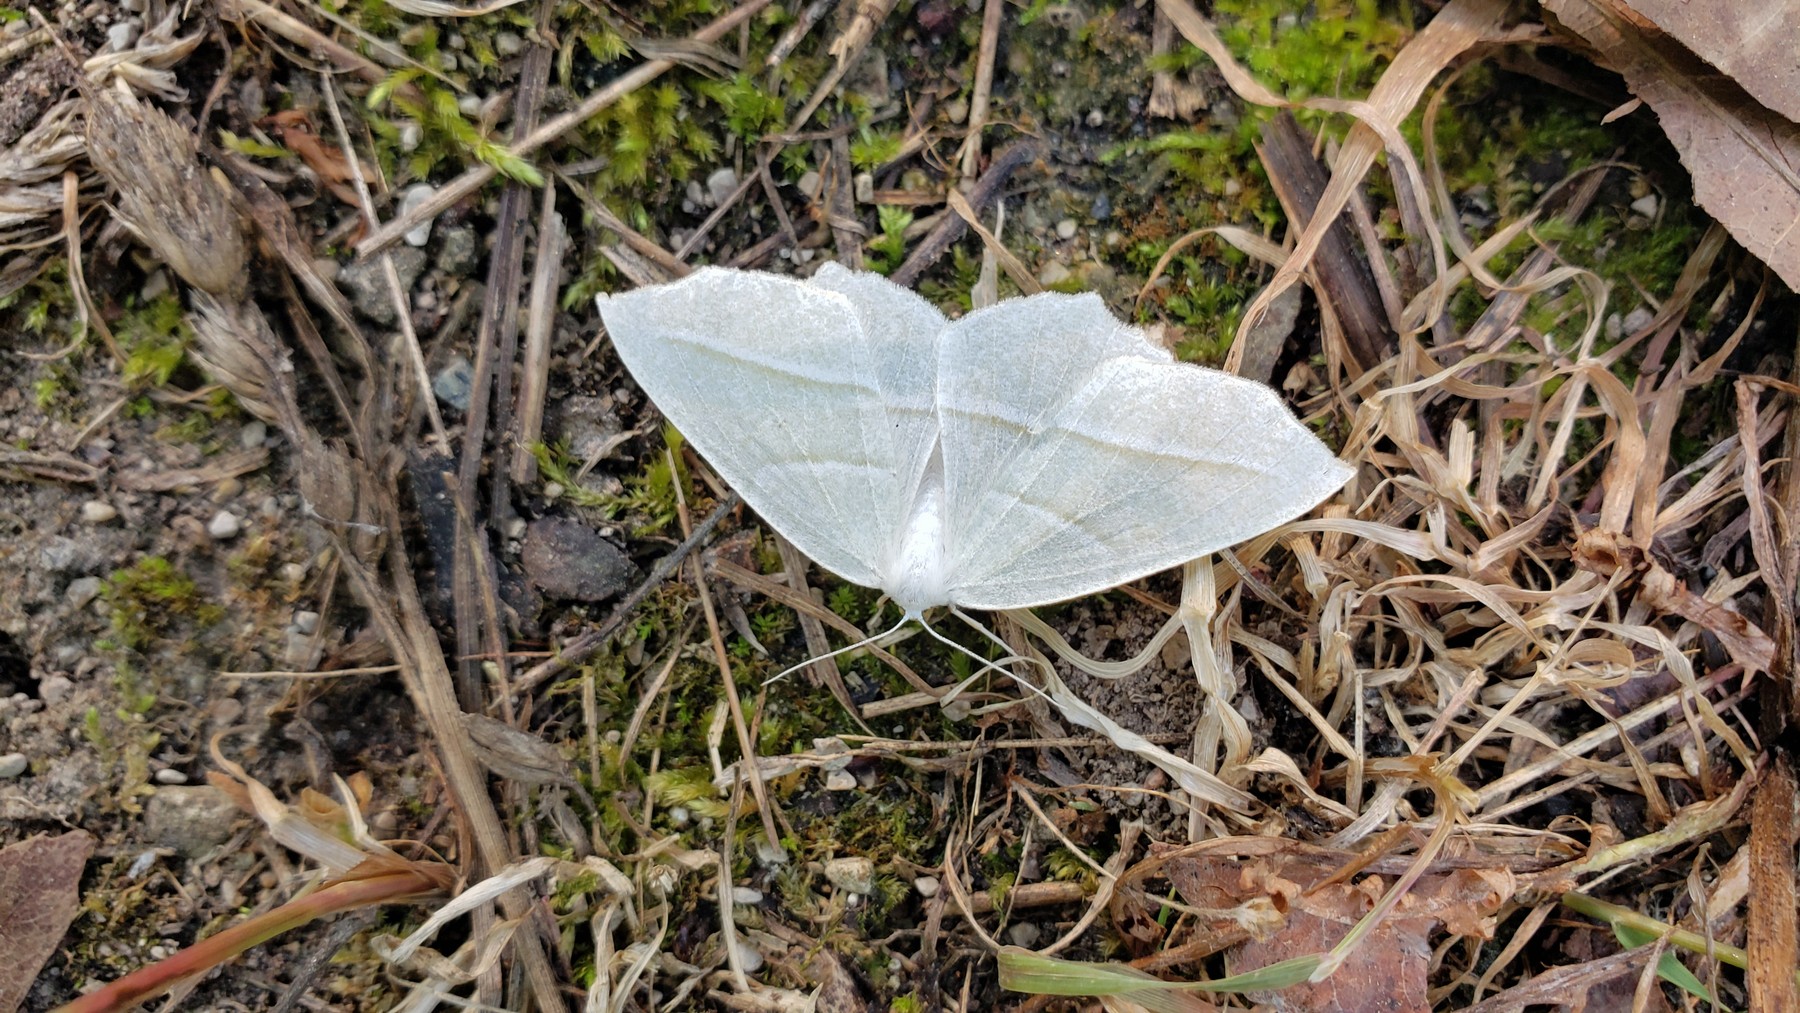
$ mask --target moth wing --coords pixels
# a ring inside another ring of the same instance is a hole
[[[599,299],[599,310],[624,364],[663,413],[757,513],[820,565],[857,584],[880,587],[882,562],[906,515],[914,447],[923,417],[935,438],[929,366],[916,371],[928,379],[923,389],[894,363],[912,354],[872,338],[857,307],[840,291],[774,275],[707,267],[677,282]],[[916,352],[929,364],[935,331],[919,340]]]
[[[1272,390],[1258,383],[1176,361],[1139,331],[1114,319],[1097,296],[1045,295],[1007,302],[949,325],[938,345],[938,401],[946,487],[946,526],[952,600],[969,608],[1004,609],[1048,604],[1116,586],[1242,541],[1305,512],[1343,485],[1353,473],[1298,421]]]

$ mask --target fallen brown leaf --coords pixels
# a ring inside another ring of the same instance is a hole
[[[38,836],[0,849],[0,952],[6,955],[0,962],[0,1013],[10,1013],[19,1008],[41,968],[58,947],[79,906],[79,881],[86,861],[94,847],[94,837],[80,830],[53,837]]]
[[[1726,227],[1740,244],[1770,266],[1790,288],[1800,289],[1800,153],[1800,126],[1756,102],[1745,90],[1691,54],[1671,38],[1643,24],[1618,0],[1546,0],[1544,7],[1599,52],[1600,58],[1624,77],[1630,90],[1653,109],[1692,177],[1696,202]],[[1792,36],[1776,34],[1772,44],[1785,49],[1787,72],[1792,73]],[[1695,16],[1710,19],[1732,4],[1706,4]]]

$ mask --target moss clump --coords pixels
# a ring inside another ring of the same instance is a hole
[[[153,640],[165,636],[181,622],[209,625],[223,618],[223,608],[208,600],[191,577],[177,569],[167,558],[152,555],[109,576],[99,595],[110,606],[112,628],[117,646],[137,651]]]

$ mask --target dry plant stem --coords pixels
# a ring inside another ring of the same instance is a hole
[[[1359,259],[1343,214],[1327,226],[1313,268],[1323,299],[1328,299],[1344,331],[1359,372],[1370,368],[1391,355],[1392,345],[1369,266]],[[1276,193],[1291,223],[1304,230],[1313,218],[1328,180],[1327,172],[1312,155],[1312,139],[1287,110],[1265,123],[1258,149]],[[1229,363],[1240,356],[1241,342],[1234,342],[1226,370],[1236,372]],[[1261,370],[1254,376],[1267,382],[1269,373]]]
[[[391,257],[384,257],[382,264],[384,279],[395,308],[408,360],[430,423],[433,436],[442,450],[448,453],[449,441],[430,386],[430,379],[417,335],[412,326],[409,296],[399,277]],[[337,102],[332,75],[320,74],[324,103],[334,127],[340,147],[350,155],[346,159],[365,223],[373,230],[378,223],[372,196],[361,170],[360,159],[354,156],[354,147]]]
[[[512,440],[512,482],[520,486],[530,482],[536,477],[536,461],[529,449],[541,441],[560,269],[568,234],[554,208],[556,188],[548,185],[544,190],[539,215],[538,244],[526,323],[526,338],[521,366],[515,434]]]
[[[452,883],[448,868],[412,863],[402,863],[354,878],[345,877],[301,897],[221,931],[161,961],[145,967],[58,1008],[56,1013],[111,1013],[128,1010],[180,984],[185,979],[203,973],[272,938],[322,917],[382,904],[406,902],[446,891]]]
[[[986,125],[996,60],[1001,17],[1005,7],[1003,0],[985,0],[977,62],[969,105],[967,124],[968,133],[961,152],[960,167],[963,186],[972,185],[976,179],[982,153],[983,131]]]
[[[512,145],[512,154],[523,157],[561,136],[609,106],[678,65],[672,60],[650,60],[617,78],[570,110],[545,122]],[[485,164],[471,168],[444,185],[410,214],[396,218],[358,243],[355,248],[359,257],[366,257],[389,247],[418,225],[433,219],[477,190],[497,175],[496,170]],[[690,40],[708,43],[715,42],[766,8],[773,0],[746,0],[740,5],[693,34]]]
[[[617,604],[600,626],[563,644],[556,656],[518,675],[513,682],[515,692],[526,692],[583,661],[601,647],[624,623],[648,595],[669,578],[694,549],[710,537],[721,521],[742,502],[734,492],[719,502],[712,513],[675,548],[658,562],[634,590]]]
[[[301,21],[262,0],[225,0],[220,15],[228,18],[234,13],[261,25],[291,42],[324,56],[337,66],[346,68],[370,84],[378,84],[387,79],[391,72],[388,68],[374,62]],[[422,105],[426,101],[415,85],[408,83],[396,88],[396,93],[411,102]]]
[[[633,229],[571,177],[558,171],[556,176],[577,199],[601,227],[618,234],[627,247],[653,262],[673,279],[684,277],[692,271],[691,267],[678,260],[659,244]]]
[[[1749,847],[1750,878],[1747,963],[1734,965],[1748,968],[1747,982],[1751,1010],[1800,1010],[1800,991],[1793,972],[1797,961],[1796,906],[1794,843],[1800,830],[1800,798],[1791,757],[1777,744],[1776,753],[1758,786],[1752,811]]]
[[[527,133],[538,123],[556,51],[548,40],[554,35],[555,0],[540,0],[532,43],[522,65],[518,91],[515,98],[513,134]],[[518,352],[519,262],[510,266],[512,289],[498,294],[510,300],[512,316],[511,329],[504,327],[498,332],[493,365],[494,431],[505,437],[515,436],[514,370]],[[554,222],[555,185],[546,184],[539,222],[537,261],[534,265],[534,284],[556,284],[561,256],[548,257],[543,246],[553,240],[547,230],[554,226],[561,234],[554,239],[567,240],[560,221]],[[497,465],[490,470],[489,516],[494,522],[511,514],[511,470]],[[539,307],[534,287],[532,313],[545,315],[542,324],[547,330],[557,308],[553,290],[545,306]],[[467,475],[469,446],[465,443],[462,475]],[[515,446],[514,451],[531,461],[524,447]],[[528,189],[513,180],[506,189]],[[485,291],[485,299],[497,298],[491,287]],[[485,597],[492,602],[498,597],[490,588]],[[493,639],[504,642],[504,633],[494,633]],[[496,460],[504,460],[501,448],[497,448]],[[478,384],[487,374],[477,371]],[[525,201],[529,195],[522,192],[518,200]]]
[[[757,803],[768,843],[775,850],[782,851],[780,831],[775,822],[772,808],[756,762],[755,743],[744,715],[729,655],[725,646],[701,561],[695,557],[692,561],[693,577],[709,634],[709,638],[720,673],[733,727],[745,765],[748,781]],[[684,531],[691,531],[691,523],[684,497],[677,482],[677,510]]]
[[[819,619],[807,610],[795,609],[796,614],[808,650],[815,658],[806,668],[817,684],[827,687],[837,701],[864,732],[873,733],[862,719],[851,696],[835,657],[830,656],[832,649]],[[807,562],[786,538],[776,534],[775,539],[789,586],[800,598],[811,601],[811,597],[806,580]]]

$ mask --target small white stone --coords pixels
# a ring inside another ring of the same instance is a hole
[[[38,695],[47,704],[54,705],[63,702],[72,692],[74,683],[67,677],[59,674],[46,677],[39,682]]]
[[[524,47],[524,41],[521,36],[514,32],[508,31],[501,31],[494,36],[494,47],[497,54],[503,57],[510,57],[518,55]]]
[[[22,753],[14,753],[0,755],[0,779],[10,779],[15,778],[25,773],[29,765],[27,757]]]
[[[114,520],[118,515],[117,509],[109,503],[99,500],[88,500],[81,505],[81,516],[84,521],[91,524],[103,524]]]
[[[875,889],[875,871],[872,861],[864,857],[854,856],[829,860],[825,863],[824,872],[827,880],[840,889],[847,892],[865,895],[873,893]]]
[[[930,899],[936,896],[941,888],[941,883],[937,878],[928,876],[920,876],[913,881],[914,890],[923,898]]]
[[[461,114],[471,119],[480,117],[482,102],[479,96],[471,94],[461,97],[458,101],[458,109]],[[440,52],[439,56],[447,65],[450,54]]]
[[[761,969],[765,961],[761,952],[741,939],[734,941],[733,948],[740,966],[745,973],[755,973]]]
[[[857,781],[854,775],[846,770],[835,770],[828,773],[825,780],[825,789],[831,791],[848,791],[857,787]]]
[[[225,541],[236,537],[241,532],[241,521],[236,515],[227,510],[221,510],[212,517],[207,526],[208,535],[217,541]]]
[[[856,202],[865,204],[872,203],[874,199],[874,178],[871,172],[863,172],[857,174],[853,179],[853,187]]]
[[[399,216],[403,217],[430,199],[436,192],[436,188],[427,183],[418,183],[409,187],[403,192],[398,211]],[[404,235],[404,240],[409,246],[422,247],[429,241],[433,221],[428,219]]]
[[[710,206],[716,206],[726,201],[738,189],[740,182],[737,172],[732,167],[724,167],[714,171],[707,177],[705,185]]]
[[[1055,230],[1057,237],[1062,240],[1067,240],[1073,238],[1078,230],[1078,224],[1073,218],[1064,218],[1056,223]]]
[[[507,519],[502,528],[503,536],[509,540],[517,541],[524,537],[528,528],[528,523],[524,518],[515,516]]]
[[[1097,128],[1101,126],[1105,123],[1105,113],[1101,110],[1097,108],[1089,111],[1085,118],[1086,125],[1091,128]]]
[[[1623,331],[1628,335],[1634,334],[1647,328],[1655,321],[1655,315],[1648,307],[1638,306],[1629,312],[1622,322]]]
[[[83,608],[97,597],[103,585],[101,578],[94,576],[85,576],[72,581],[65,593],[66,600],[75,608]]]
[[[1009,941],[1014,945],[1028,949],[1035,945],[1041,935],[1041,928],[1033,922],[1018,922],[1008,926],[1006,932]]]
[[[797,189],[808,198],[814,198],[819,195],[822,178],[817,171],[808,169],[800,178],[796,184]]]
[[[319,612],[308,610],[298,610],[293,614],[292,627],[298,633],[309,636],[317,630],[320,617]]]
[[[1072,274],[1066,266],[1056,261],[1051,261],[1042,268],[1038,277],[1040,284],[1046,287],[1052,286],[1069,278]]]
[[[133,18],[112,24],[107,30],[107,51],[117,53],[124,52],[133,48],[141,33],[141,26],[137,19]]]
[[[706,192],[699,181],[690,179],[684,186],[684,196],[687,202],[697,208],[705,203],[706,197]],[[675,240],[672,234],[671,241]]]
[[[282,565],[279,569],[279,574],[283,580],[290,583],[297,584],[305,579],[308,571],[305,563],[295,563],[291,562]]]
[[[179,785],[186,784],[188,780],[187,776],[180,770],[170,767],[155,771],[154,779],[157,783],[167,785]]]
[[[1643,197],[1636,199],[1629,205],[1629,209],[1634,213],[1647,218],[1654,218],[1658,208],[1658,200],[1655,194],[1648,194]]]
[[[266,423],[259,419],[254,419],[242,426],[238,435],[240,446],[246,449],[254,449],[262,446],[268,435],[268,428]]]
[[[732,891],[732,899],[734,904],[748,906],[760,904],[764,896],[762,891],[746,886],[733,886]]]
[[[408,153],[415,152],[422,140],[422,127],[418,122],[411,120],[404,120],[399,123],[397,142],[398,146],[402,152]]]

